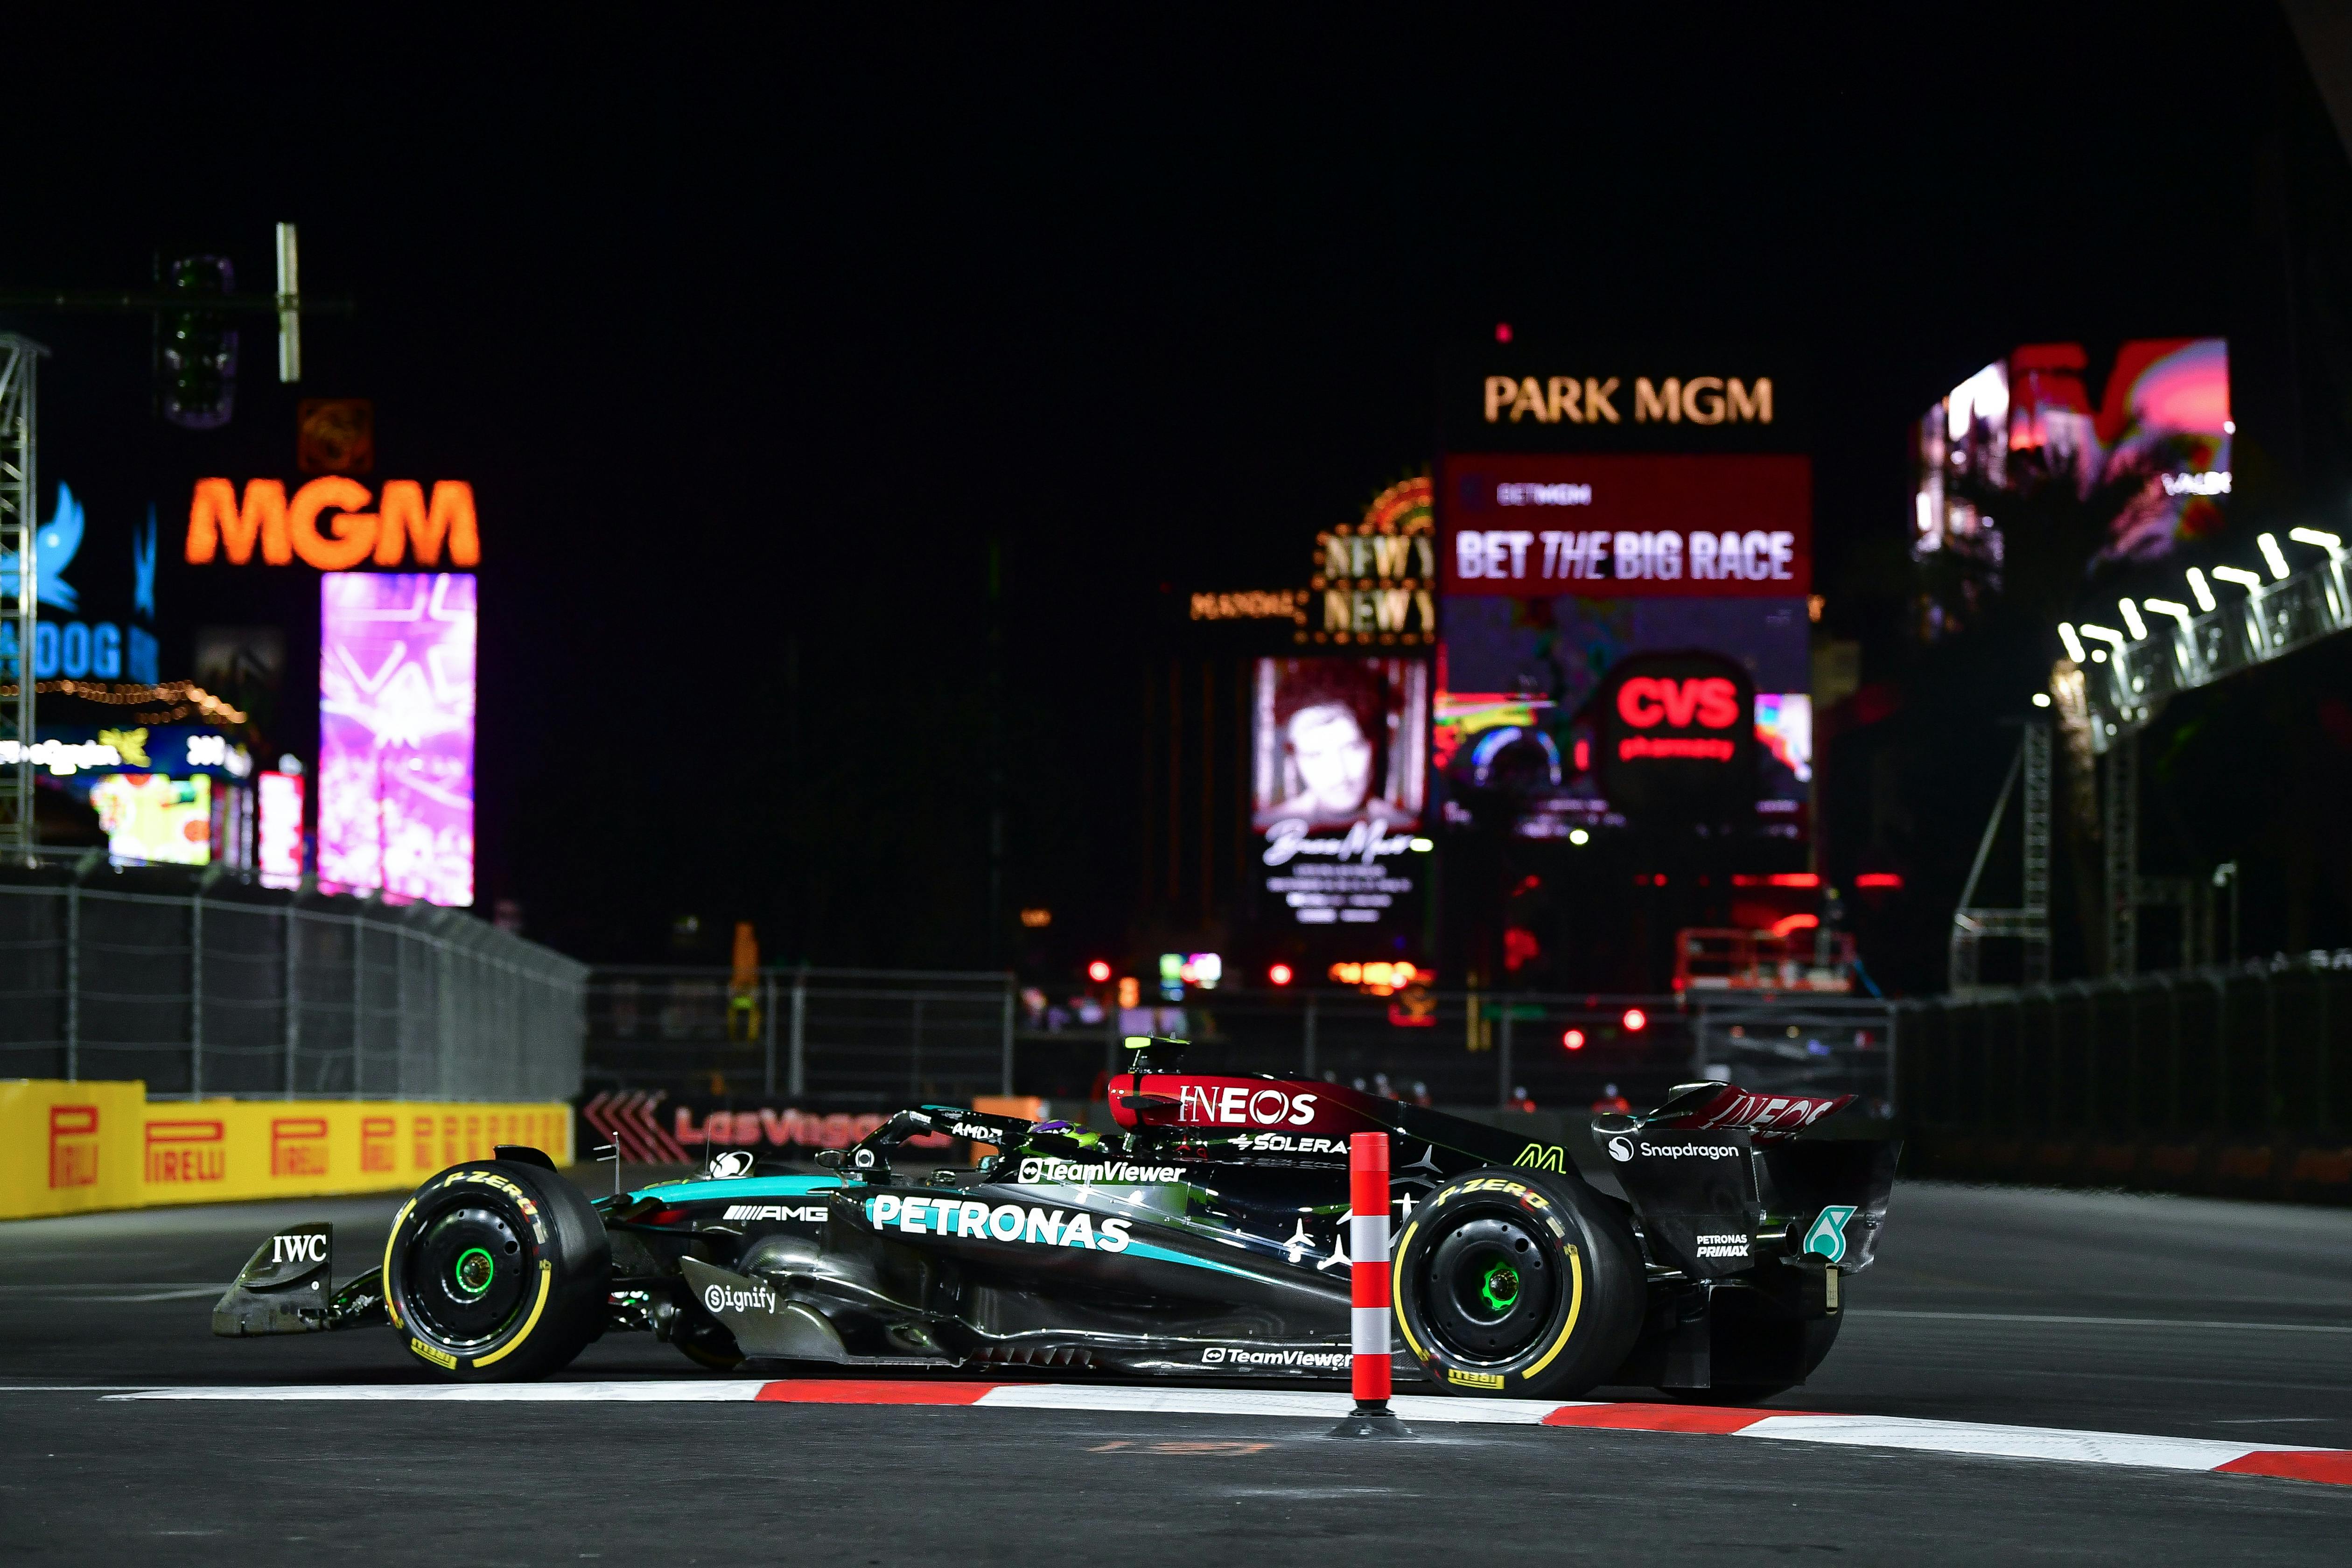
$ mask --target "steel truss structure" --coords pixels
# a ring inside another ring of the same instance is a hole
[[[42,345],[15,333],[0,333],[0,637],[14,634],[14,668],[0,668],[0,675],[13,679],[13,689],[0,683],[0,743],[13,743],[14,758],[0,759],[0,855],[29,851],[37,841],[33,771],[30,750],[35,738],[35,683],[31,677],[38,613],[37,542],[37,365],[47,352]]]
[[[2049,898],[2052,777],[2052,733],[2046,722],[2028,723],[1989,820],[1954,917],[1949,941],[1948,985],[1955,994],[1974,989],[1979,985],[1979,945],[1986,937],[2021,939],[2024,944],[2024,975],[2027,984],[2046,984],[2052,972]],[[2023,783],[2021,900],[2016,907],[1983,907],[1975,902],[1981,879],[2021,778]]]

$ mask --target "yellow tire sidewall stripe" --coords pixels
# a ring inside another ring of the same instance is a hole
[[[1580,1249],[1573,1244],[1568,1244],[1564,1249],[1568,1252],[1571,1273],[1571,1297],[1566,1320],[1556,1342],[1543,1356],[1520,1373],[1522,1380],[1531,1382],[1565,1347],[1577,1324],[1580,1313],[1582,1289]]]
[[[487,1354],[476,1358],[471,1362],[472,1368],[480,1369],[499,1361],[529,1340],[544,1309],[551,1290],[551,1264],[542,1258],[540,1262],[540,1281],[537,1298],[529,1315],[520,1331],[504,1345]]]
[[[415,1197],[412,1196],[397,1214],[387,1234],[381,1275],[381,1280],[387,1314],[394,1328],[397,1330],[404,1328],[392,1288],[394,1249],[401,1230],[415,1204]]]
[[[1402,1301],[1402,1288],[1406,1273],[1405,1262],[1420,1221],[1416,1219],[1408,1224],[1397,1249],[1397,1265],[1392,1269],[1391,1295],[1393,1313],[1412,1352],[1417,1359],[1426,1362],[1430,1359],[1429,1352],[1423,1349],[1414,1336]]]

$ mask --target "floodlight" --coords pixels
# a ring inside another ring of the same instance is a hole
[[[2267,531],[2257,536],[2257,544],[2275,580],[2284,580],[2291,573],[2275,536]]]

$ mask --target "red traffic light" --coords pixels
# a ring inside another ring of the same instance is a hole
[[[1275,986],[1286,986],[1292,983],[1295,976],[1292,967],[1286,963],[1276,963],[1270,966],[1267,973],[1268,981]]]
[[[1646,1027],[1648,1021],[1646,1014],[1640,1007],[1630,1007],[1623,1013],[1622,1020],[1622,1026],[1628,1032],[1638,1033]]]
[[[1089,981],[1099,984],[1109,981],[1113,973],[1111,964],[1106,961],[1095,960],[1087,964],[1087,973]]]
[[[1564,1033],[1561,1043],[1567,1050],[1575,1051],[1582,1049],[1586,1043],[1586,1037],[1583,1031],[1578,1028],[1570,1028]]]

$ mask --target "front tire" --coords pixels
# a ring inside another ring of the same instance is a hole
[[[1628,1223],[1581,1184],[1562,1176],[1517,1170],[1484,1169],[1443,1183],[1415,1211],[1399,1240],[1392,1266],[1392,1305],[1409,1350],[1444,1393],[1572,1398],[1600,1383],[1624,1358],[1642,1325],[1645,1296],[1640,1252]]]
[[[455,1166],[422,1184],[396,1216],[386,1242],[383,1279],[388,1312],[410,1355],[442,1377],[470,1381],[520,1380],[542,1376],[569,1363],[604,1327],[612,1249],[601,1217],[579,1189],[557,1173],[517,1162],[485,1160]]]

